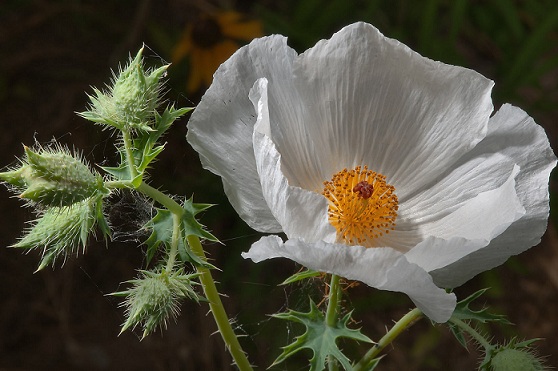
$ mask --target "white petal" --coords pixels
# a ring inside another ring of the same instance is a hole
[[[486,135],[486,127],[492,108],[490,93],[493,83],[474,71],[437,62],[424,58],[396,40],[386,38],[372,25],[357,23],[345,28],[302,54],[294,60],[295,87],[290,102],[279,105],[273,104],[270,97],[270,109],[272,138],[283,158],[284,173],[293,183],[307,189],[319,189],[323,180],[330,179],[335,172],[361,164],[386,175],[389,182],[395,186],[399,197],[403,197],[435,179],[462,155],[472,149]]]
[[[466,202],[459,208],[441,219],[429,224],[425,225],[423,230],[425,234],[444,238],[455,237],[461,237],[469,239],[484,239],[488,241],[499,235],[504,231],[514,222],[525,214],[525,210],[521,204],[515,189],[515,177],[520,171],[519,166],[516,166],[504,184],[496,189],[484,192],[471,199]]]
[[[267,80],[263,78],[258,80],[250,93],[250,97],[256,109],[258,116],[253,135],[255,159],[264,197],[275,218],[281,225],[288,238],[299,238],[310,243],[320,240],[335,241],[336,229],[328,222],[328,204],[326,198],[320,194],[297,187],[291,186],[283,174],[281,166],[281,157],[274,144],[269,137],[270,127],[268,108]]]
[[[253,126],[256,120],[254,108],[248,97],[249,92],[256,80],[265,75],[272,81],[288,81],[287,76],[291,76],[291,65],[296,52],[286,45],[286,38],[279,36],[273,36],[255,40],[238,51],[218,69],[214,76],[214,82],[205,94],[189,121],[187,140],[199,154],[204,167],[223,178],[224,189],[231,203],[240,216],[254,229],[264,232],[281,232],[281,226],[274,218],[263,197],[256,168],[252,144]],[[287,90],[284,94],[289,94],[290,89],[286,83],[279,85]]]
[[[485,192],[472,199],[459,209],[429,226],[429,236],[405,254],[408,260],[420,266],[428,272],[447,266],[488,245],[492,239],[504,232],[512,223],[519,219],[525,214],[525,210],[522,206],[515,192],[515,177],[519,170],[518,165],[515,170],[504,184],[497,189]]]
[[[323,242],[305,243],[299,240],[289,240],[284,243],[278,236],[267,236],[254,243],[249,251],[242,254],[244,258],[250,258],[256,263],[270,258],[284,257],[295,261],[313,270],[336,274],[351,280],[357,280],[379,289],[406,293],[413,301],[428,317],[437,322],[444,322],[449,319],[456,305],[456,299],[454,294],[448,294],[442,289],[435,286],[430,276],[420,267],[407,261],[404,255],[389,248],[366,248],[359,246],[348,246]]]
[[[426,237],[431,236],[447,239],[456,236],[471,238],[480,238],[478,232],[483,231],[493,237],[502,232],[502,226],[506,227],[524,213],[512,184],[502,187],[507,182],[511,183],[519,170],[513,159],[498,153],[468,159],[463,164],[458,163],[439,179],[414,194],[407,200],[400,200],[398,217],[395,230],[377,240],[377,246],[394,246],[400,251],[405,252],[411,249]],[[489,205],[495,209],[487,212]],[[500,200],[501,204],[497,204],[495,200]],[[486,204],[483,199],[490,199]]]
[[[526,211],[525,215],[514,223],[503,233],[491,241],[489,245],[447,266],[431,272],[436,283],[444,287],[454,287],[459,286],[479,273],[499,265],[506,261],[510,256],[518,254],[539,243],[542,235],[546,229],[549,210],[549,197],[548,188],[549,174],[556,164],[556,160],[543,129],[539,126],[521,109],[509,105],[505,105],[490,119],[488,136],[467,156],[472,157],[479,157],[496,152],[501,153],[513,159],[520,167],[520,172],[516,178],[516,191],[520,201]]]

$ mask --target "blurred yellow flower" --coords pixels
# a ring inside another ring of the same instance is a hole
[[[190,59],[190,68],[187,86],[188,93],[193,93],[203,87],[207,87],[211,84],[213,74],[221,63],[226,60],[242,45],[242,41],[247,41],[263,35],[261,21],[249,19],[244,15],[234,11],[224,11],[214,14],[205,14],[188,24],[180,40],[175,47],[172,54],[172,63],[178,63],[188,55]]]

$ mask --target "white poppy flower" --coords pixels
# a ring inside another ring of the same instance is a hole
[[[214,75],[214,80],[189,122],[188,141],[199,152],[203,166],[223,178],[225,193],[238,213],[252,228],[265,233],[285,232],[287,240],[274,235],[263,237],[242,255],[256,262],[283,256],[314,270],[331,273],[377,288],[406,293],[427,316],[440,323],[448,320],[455,307],[456,297],[442,289],[456,286],[538,243],[546,228],[549,210],[548,179],[556,160],[543,130],[521,109],[506,104],[494,114],[490,94],[494,83],[474,71],[426,59],[395,40],[387,38],[371,25],[360,22],[347,27],[300,55],[287,46],[286,38],[278,35],[258,39],[237,51]]]

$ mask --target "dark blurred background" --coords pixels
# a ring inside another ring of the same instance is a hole
[[[396,38],[429,58],[474,69],[497,82],[493,94],[496,108],[506,101],[523,108],[546,130],[555,149],[557,143],[558,95],[558,5],[555,0],[470,0],[380,1],[348,0],[220,1],[155,0],[85,1],[5,0],[0,3],[0,141],[0,165],[11,165],[22,152],[22,144],[47,143],[54,139],[82,152],[92,163],[114,163],[111,135],[74,114],[85,109],[91,86],[103,87],[117,66],[145,42],[147,63],[174,62],[169,71],[168,99],[180,106],[194,106],[210,81],[214,69],[238,47],[263,34],[280,33],[288,36],[290,44],[300,52],[355,20],[373,23],[387,36]],[[117,337],[124,318],[117,299],[105,295],[123,288],[119,283],[134,278],[144,261],[139,228],[150,217],[150,204],[128,197],[115,198],[110,211],[110,222],[121,230],[113,243],[91,241],[85,255],[66,260],[65,265],[33,274],[39,261],[39,252],[24,253],[7,247],[15,242],[33,214],[2,187],[0,193],[0,370],[231,370],[230,361],[205,304],[185,303],[177,323],[170,322],[167,330],[140,341],[140,333],[127,332]],[[254,364],[264,370],[279,353],[279,346],[288,344],[302,330],[269,318],[269,314],[288,308],[307,311],[308,294],[319,302],[322,288],[311,283],[287,288],[275,286],[299,268],[291,262],[274,260],[256,265],[239,257],[259,236],[243,223],[229,205],[223,193],[220,179],[201,169],[198,158],[186,141],[186,118],[177,123],[166,138],[168,145],[151,173],[152,184],[176,195],[194,195],[196,201],[220,204],[203,215],[201,220],[226,245],[206,245],[220,272],[215,272],[224,300]],[[483,287],[492,287],[479,304],[489,305],[495,312],[507,314],[515,326],[491,326],[496,340],[519,338],[543,338],[537,346],[550,365],[558,366],[558,239],[554,214],[542,244],[456,289],[460,299]],[[378,369],[383,370],[473,370],[478,364],[480,355],[473,343],[466,352],[443,326],[432,327],[424,320],[397,339]],[[356,306],[353,317],[368,335],[376,340],[413,305],[405,295],[377,291],[362,285],[349,290],[351,303]],[[273,369],[280,370],[304,370],[309,354],[305,354]],[[550,190],[555,197],[556,184],[553,180]]]

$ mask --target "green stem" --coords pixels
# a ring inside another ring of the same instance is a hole
[[[352,371],[360,371],[367,370],[370,364],[384,348],[397,338],[400,334],[423,317],[423,313],[417,308],[415,308],[400,319],[365,355],[354,367]]]
[[[198,272],[201,273],[200,278],[204,291],[205,296],[209,302],[210,308],[222,337],[237,366],[242,371],[253,370],[232,328],[228,318],[211,274],[210,270],[202,267],[197,267]],[[206,257],[201,242],[197,236],[189,235],[187,239],[192,251],[206,261]]]
[[[162,205],[168,209],[172,213],[180,217],[183,215],[184,211],[181,205],[179,204],[173,199],[167,195],[155,188],[151,186],[144,182],[142,182],[136,190],[146,195]]]
[[[491,349],[493,347],[492,346],[481,334],[466,323],[456,318],[451,317],[449,321],[450,322],[455,325],[459,327],[466,332],[487,350]]]
[[[178,250],[179,239],[181,238],[180,225],[181,227],[181,216],[173,213],[172,215],[173,221],[173,229],[172,233],[170,249],[166,269],[167,272],[172,272]]]
[[[333,327],[337,326],[338,312],[338,308],[340,301],[341,296],[340,293],[340,277],[334,274],[332,274],[331,278],[329,294],[327,311],[326,312],[326,322],[328,326]]]
[[[326,312],[326,322],[329,327],[336,327],[338,321],[339,305],[341,297],[340,277],[332,273],[329,292],[328,305]],[[328,355],[328,367],[330,371],[338,371],[338,364],[336,359],[332,355]]]
[[[126,130],[122,130],[123,137],[123,142],[125,150],[126,157],[126,161],[128,165],[130,178],[131,179],[133,180],[138,175],[137,170],[135,166],[135,160],[132,151],[132,142],[130,134],[130,132]]]

